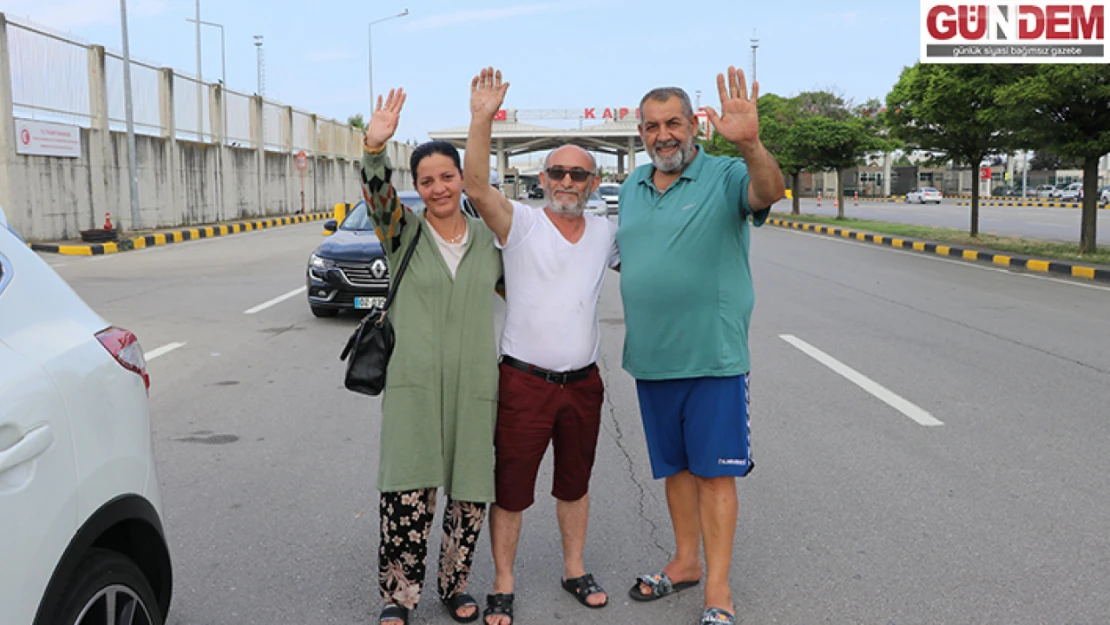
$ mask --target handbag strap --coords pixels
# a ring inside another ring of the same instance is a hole
[[[400,266],[396,274],[392,276],[393,280],[385,302],[383,306],[383,314],[388,311],[396,294],[397,290],[422,233],[422,222],[418,221],[416,234],[407,249],[404,255]]]

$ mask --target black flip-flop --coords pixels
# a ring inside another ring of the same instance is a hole
[[[495,615],[503,615],[508,617],[511,625],[513,621],[513,607],[514,593],[497,593],[488,595],[486,599],[487,606],[483,613],[483,621],[486,622],[484,618]]]
[[[379,622],[384,623],[388,621],[399,620],[405,625],[409,624],[409,609],[399,605],[393,604],[387,604],[382,610],[380,614]]]
[[[450,616],[457,622],[462,623],[468,623],[477,620],[480,616],[480,606],[473,596],[464,592],[442,600],[448,611]],[[474,612],[469,616],[463,617],[458,614],[458,610],[465,607],[474,607]]]
[[[653,601],[697,585],[700,580],[673,582],[665,572],[660,571],[656,573],[638,576],[636,583],[629,591],[629,595],[632,599],[643,602]],[[648,586],[650,593],[643,593],[640,589],[641,584]]]
[[[562,588],[572,595],[583,605],[592,609],[597,609],[602,608],[608,605],[608,595],[604,589],[599,585],[591,574],[588,573],[580,577],[562,580]],[[604,602],[596,605],[588,602],[588,596],[599,593],[605,594],[606,598]]]

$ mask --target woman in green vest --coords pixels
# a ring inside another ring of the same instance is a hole
[[[410,162],[416,188],[426,207],[421,215],[401,205],[390,181],[392,171],[385,147],[395,131],[406,93],[392,89],[383,106],[380,95],[365,136],[362,163],[362,193],[391,268],[398,267],[407,247],[417,243],[389,313],[397,336],[383,394],[379,473],[380,517],[379,585],[384,605],[380,621],[387,625],[406,625],[420,598],[438,488],[442,487],[447,498],[439,565],[438,595],[455,621],[468,622],[478,619],[478,603],[466,591],[475,547],[489,501],[494,501],[494,438],[498,376],[493,307],[496,285],[502,275],[501,259],[489,228],[460,210],[463,181],[458,151],[447,142],[433,141],[416,147]]]

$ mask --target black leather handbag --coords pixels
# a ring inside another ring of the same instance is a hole
[[[406,251],[398,271],[392,276],[392,283],[383,307],[372,307],[348,340],[340,356],[340,360],[346,360],[345,387],[352,391],[373,396],[379,395],[384,389],[388,364],[395,345],[395,333],[388,316],[388,312],[411,257],[421,236],[422,229],[419,223],[416,234]]]

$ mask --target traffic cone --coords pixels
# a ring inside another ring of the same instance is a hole
[[[820,207],[821,205],[822,196],[821,192],[818,192],[817,197],[817,206]]]
[[[838,197],[834,197],[834,203],[833,207],[835,208],[839,208]]]
[[[857,191],[855,192],[854,193],[854,205],[856,206],[860,205],[858,203],[858,191]]]
[[[105,222],[103,228],[105,230],[112,230],[113,226],[110,217],[110,212],[106,212],[105,217]]]

